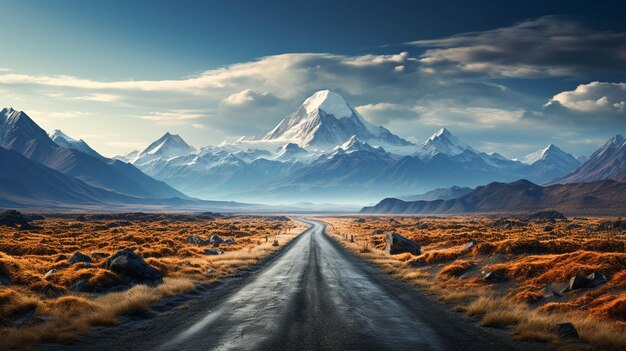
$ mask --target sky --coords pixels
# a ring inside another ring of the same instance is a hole
[[[94,1],[66,1],[0,0],[0,48],[0,105],[24,111],[49,133],[58,128],[76,139],[81,138],[104,155],[112,156],[143,148],[168,131],[178,134],[195,147],[214,145],[246,135],[266,133],[318,89],[336,90],[369,121],[413,142],[420,142],[443,126],[480,151],[497,152],[513,159],[553,143],[571,153],[587,156],[613,135],[626,132],[626,8],[621,1],[358,1]]]

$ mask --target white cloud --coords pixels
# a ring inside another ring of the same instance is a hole
[[[549,108],[556,103],[563,107],[572,111],[587,113],[622,113],[624,109],[624,101],[626,101],[626,83],[613,83],[599,82],[595,81],[587,84],[581,84],[577,86],[575,90],[562,92],[554,96],[545,106]]]

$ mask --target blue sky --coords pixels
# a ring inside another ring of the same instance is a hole
[[[175,1],[25,1],[1,1],[0,44],[4,49],[0,61],[0,92],[4,105],[24,110],[48,131],[59,128],[76,138],[83,138],[103,154],[114,155],[147,145],[166,131],[177,132],[195,146],[213,145],[238,136],[266,132],[314,91],[325,88],[338,91],[370,121],[381,124],[405,138],[418,142],[444,125],[462,139],[484,151],[497,151],[514,158],[552,142],[576,154],[589,153],[612,134],[625,132],[626,70],[626,7],[619,1],[522,1],[518,2],[476,1],[383,1]]]

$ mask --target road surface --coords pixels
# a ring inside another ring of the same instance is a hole
[[[142,318],[124,323],[118,327],[104,329],[74,344],[66,345],[45,345],[44,349],[109,350],[372,350],[538,350],[538,345],[525,344],[512,341],[505,331],[482,328],[460,314],[455,313],[404,283],[391,280],[375,268],[355,257],[324,233],[324,224],[316,221],[302,220],[312,226],[295,239],[272,260],[252,274],[235,279],[224,287],[204,292],[189,303],[189,309],[160,314],[151,318]]]

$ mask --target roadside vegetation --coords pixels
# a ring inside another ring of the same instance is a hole
[[[282,216],[235,216],[214,214],[192,215],[174,215],[132,214],[98,215],[80,215],[36,216],[25,225],[0,225],[0,336],[0,349],[32,349],[41,341],[61,342],[69,341],[86,334],[95,326],[117,324],[120,316],[147,313],[151,303],[165,297],[192,291],[200,284],[210,284],[256,263],[281,247],[305,228],[304,224]],[[134,260],[133,267],[120,265],[129,261],[111,261],[116,252]]]
[[[358,255],[377,265],[395,278],[406,280],[449,304],[452,309],[480,319],[481,324],[487,327],[510,328],[517,339],[549,342],[553,348],[564,350],[626,350],[626,222],[613,218],[580,218],[566,219],[544,218],[530,219],[506,218],[432,217],[402,216],[338,216],[319,218],[328,224],[327,233]],[[419,255],[403,253],[393,255],[387,254],[385,238],[389,232],[394,232],[422,246]]]

